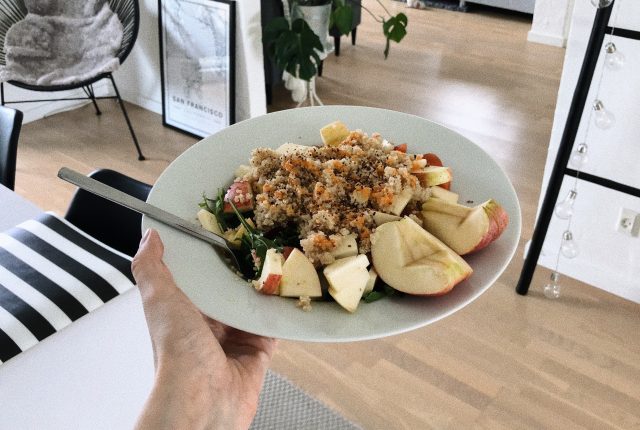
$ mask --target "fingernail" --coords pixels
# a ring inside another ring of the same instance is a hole
[[[147,229],[141,239],[141,244],[145,242],[149,236],[151,231],[151,229]]]

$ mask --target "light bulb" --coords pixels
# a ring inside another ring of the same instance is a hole
[[[579,253],[578,247],[575,241],[571,232],[567,230],[563,233],[562,242],[560,250],[563,256],[567,258],[575,258]]]
[[[602,101],[600,100],[595,100],[593,104],[594,114],[594,119],[596,126],[602,129],[607,129],[611,127],[615,122],[615,116],[610,111],[606,110]]]
[[[592,5],[598,8],[605,8],[609,6],[613,3],[613,0],[591,0]]]
[[[588,163],[589,158],[588,157],[588,147],[586,143],[580,143],[573,152],[570,159],[570,165],[578,170],[582,170],[584,166]]]
[[[543,292],[546,297],[550,299],[557,299],[560,295],[560,286],[558,283],[559,279],[559,275],[557,272],[553,272],[550,277],[550,282],[545,285]]]
[[[625,62],[625,58],[623,54],[619,51],[614,43],[610,42],[605,45],[605,59],[604,59],[606,67],[612,70],[619,70],[623,67]]]
[[[558,218],[565,220],[569,219],[573,214],[573,207],[575,200],[577,196],[577,192],[574,190],[570,190],[569,194],[565,198],[562,202],[558,203],[555,208],[555,213]]]

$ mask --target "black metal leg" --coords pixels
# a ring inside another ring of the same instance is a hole
[[[613,7],[613,3],[609,7],[601,8],[597,11],[588,45],[568,115],[567,120],[549,182],[532,238],[531,242],[516,289],[517,293],[523,295],[527,294],[554,210],[556,202],[563,180],[575,141],[596,65],[604,38],[608,21]]]
[[[92,84],[88,85],[90,86],[84,87],[83,88],[83,89],[92,102],[96,111],[96,115],[101,115],[101,112],[98,106]]]
[[[357,27],[354,27],[351,32],[351,35],[352,45],[356,46],[356,41]]]
[[[122,100],[112,74],[109,74],[109,79],[110,79],[115,91],[117,100],[118,100],[119,104],[124,116],[133,140],[138,153],[138,161],[146,160],[142,153],[136,136],[129,118],[124,104]]]
[[[341,37],[339,36],[334,36],[334,43],[335,51],[335,55],[338,56],[340,55],[340,41]]]
[[[268,83],[265,84],[266,101],[267,105],[271,105],[273,100],[273,96],[272,85]]]
[[[6,105],[5,104],[4,93],[4,83],[2,82],[0,82],[0,101],[2,106]]]
[[[323,72],[323,65],[324,61],[322,60],[321,60],[318,66],[318,76],[321,77]]]

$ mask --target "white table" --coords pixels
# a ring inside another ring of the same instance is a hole
[[[0,429],[36,429],[40,430],[103,429],[115,430],[132,428],[152,387],[154,370],[152,350],[138,288],[132,288],[8,361],[0,366]],[[274,372],[268,372],[259,407],[252,429],[275,428],[324,428],[352,430],[356,427],[323,404],[309,396]],[[41,214],[42,210],[0,185],[0,232]]]
[[[127,429],[132,427],[152,386],[154,369],[151,346],[138,290],[133,288],[0,366],[0,429]],[[0,232],[39,214],[43,211],[0,185]]]

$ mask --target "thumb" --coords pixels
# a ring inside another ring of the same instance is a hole
[[[161,295],[173,292],[176,288],[173,278],[168,268],[163,261],[164,246],[158,232],[154,229],[148,229],[142,237],[138,251],[134,257],[132,263],[132,272],[138,286],[144,299],[150,296]]]

